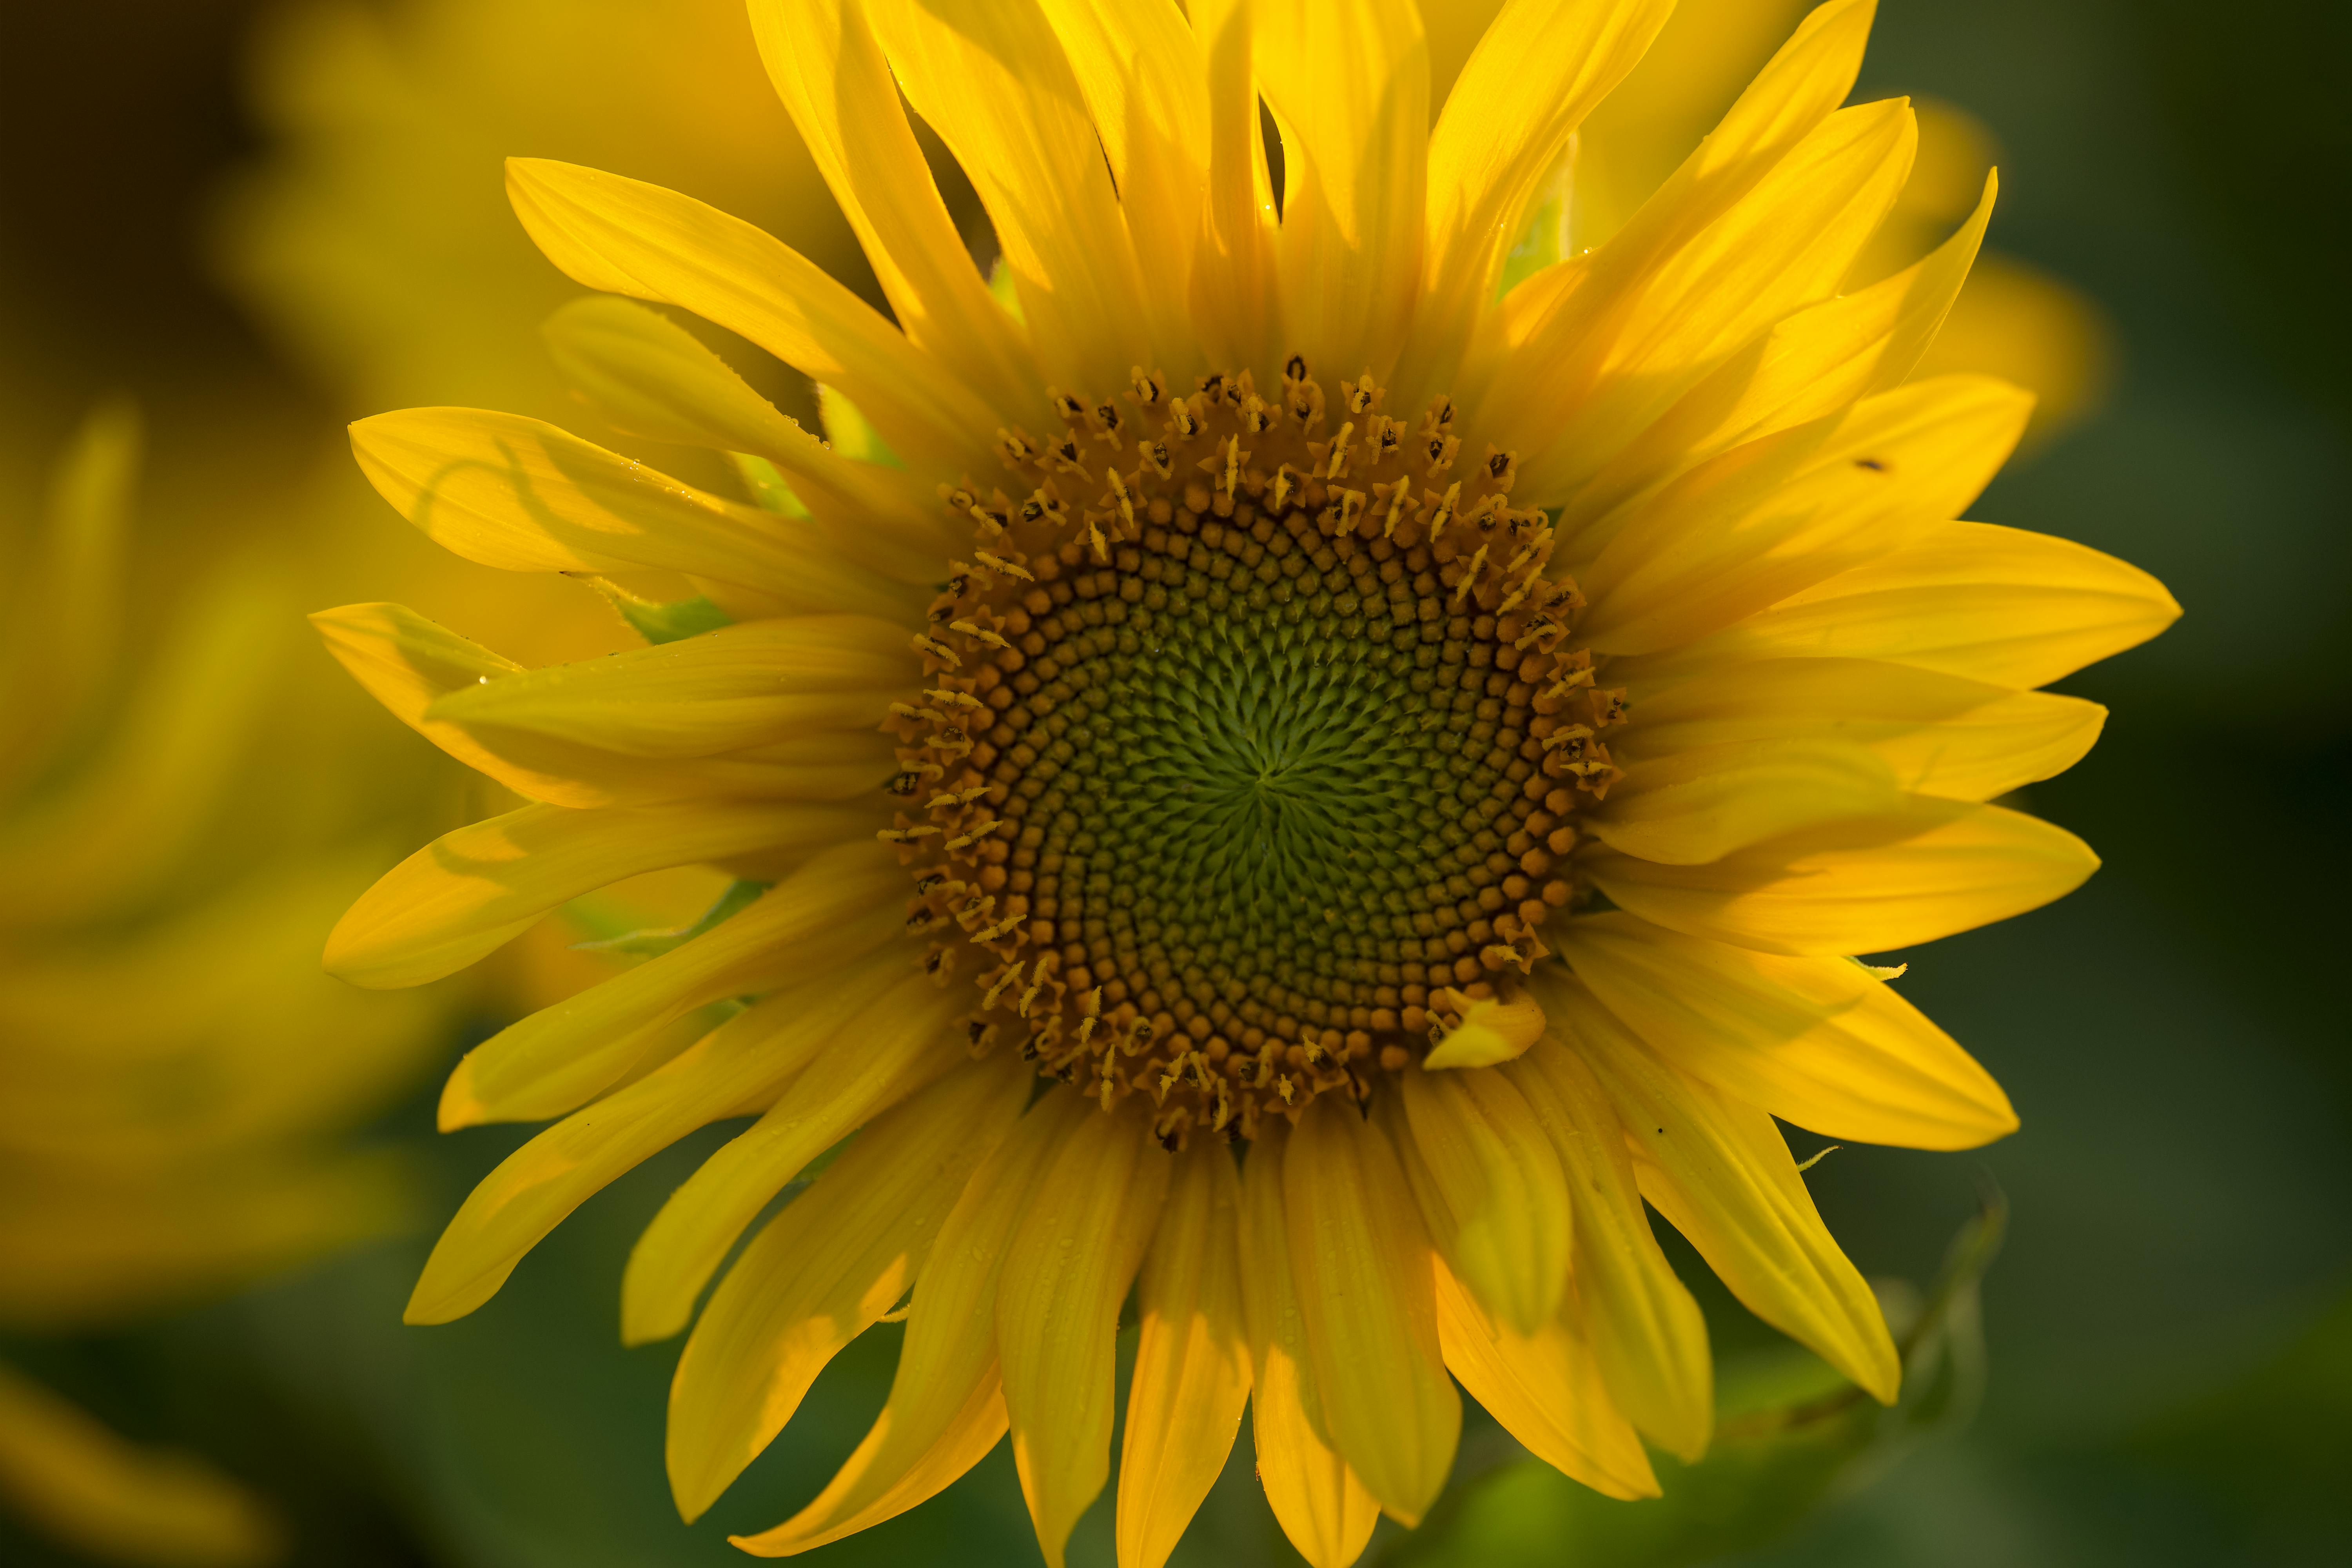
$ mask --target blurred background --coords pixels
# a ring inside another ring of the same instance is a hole
[[[339,906],[416,843],[496,807],[330,667],[299,613],[359,599],[400,599],[526,663],[584,656],[631,639],[584,589],[490,574],[438,553],[375,499],[347,458],[341,425],[390,406],[470,403],[583,424],[539,346],[538,322],[577,290],[536,257],[505,209],[499,159],[551,155],[673,185],[764,226],[872,293],[852,244],[765,89],[737,0],[12,0],[12,81],[0,120],[0,1561],[601,1568],[742,1562],[724,1536],[783,1519],[830,1476],[887,1392],[896,1331],[879,1328],[838,1359],[783,1437],[696,1528],[678,1524],[662,1480],[661,1414],[675,1345],[619,1349],[616,1286],[629,1241],[721,1128],[617,1183],[535,1251],[489,1306],[456,1326],[406,1330],[397,1314],[435,1227],[525,1130],[431,1134],[432,1089],[462,1047],[615,962],[571,944],[691,918],[711,889],[690,876],[652,880],[571,910],[493,968],[415,995],[352,993],[316,975],[316,945]],[[1860,94],[1922,100],[1923,164],[1878,264],[1889,270],[1950,231],[1997,161],[2001,205],[1941,359],[2014,376],[2044,397],[2028,448],[1972,515],[2081,540],[2156,572],[2188,609],[2168,635],[2067,683],[2114,710],[2101,746],[2029,804],[2094,842],[2106,868],[2058,907],[1914,954],[1906,989],[2002,1079],[2025,1130],[1979,1156],[1843,1149],[1809,1175],[1831,1226],[1895,1303],[1942,1307],[1930,1394],[1884,1417],[1849,1408],[1718,1290],[1706,1296],[1728,1401],[1814,1415],[1754,1420],[1658,1504],[1608,1504],[1549,1477],[1475,1419],[1447,1501],[1414,1536],[1384,1526],[1367,1561],[1517,1564],[2286,1564],[2341,1562],[2352,1415],[2352,1057],[2335,965],[2352,946],[2352,385],[2343,258],[2352,252],[2352,6],[2309,0],[1885,0]],[[1579,245],[1601,237],[1685,153],[1802,11],[1780,0],[1687,0],[1654,58],[1590,128],[1573,220]],[[1037,1561],[1003,1451],[931,1506],[816,1554],[841,1563]],[[1294,1562],[1256,1495],[1244,1445],[1176,1562]],[[1935,1292],[1947,1246],[1997,1189],[2010,1215],[1999,1259]],[[1073,1563],[1111,1561],[1108,1495],[1081,1526]],[[795,413],[808,389],[731,347],[730,359]],[[1432,5],[1433,58],[1446,67],[1449,14]]]

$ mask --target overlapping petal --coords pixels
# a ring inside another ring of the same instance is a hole
[[[1634,1150],[1642,1189],[1750,1310],[1814,1352],[1883,1403],[1893,1403],[1902,1373],[1876,1299],[1824,1227],[1783,1141],[1769,1115],[1685,1077],[1657,1059],[1608,1011],[1569,980],[1556,988],[1564,1038],[1587,1058],[1619,1111]]]
[[[1571,1046],[1555,1038],[1540,1043],[1504,1070],[1541,1121],[1569,1181],[1577,1215],[1573,1270],[1576,1301],[1591,1339],[1604,1384],[1616,1404],[1649,1438],[1687,1461],[1696,1461],[1708,1446],[1713,1422],[1712,1371],[1706,1326],[1696,1302],[1668,1264],[1650,1228],[1620,1116],[1591,1067]]]
[[[1145,1118],[1132,1113],[1087,1116],[1066,1139],[1035,1188],[1008,1248],[995,1307],[999,1354],[1015,1466],[1048,1568],[1061,1568],[1069,1531],[1108,1480],[1114,1400],[1115,1343],[1119,1309],[1142,1261],[1169,1184],[1171,1162],[1150,1138]]]
[[[1743,745],[1806,744],[1832,740],[1866,748],[1886,763],[1902,791],[1962,801],[1986,801],[2067,770],[2087,752],[2103,728],[2106,710],[2084,700],[2045,692],[2020,691],[1914,666],[1874,659],[1785,658],[1729,661],[1708,668],[1702,677],[1635,690],[1632,723],[1612,748],[1633,762],[1629,778],[1650,758],[1662,762]],[[1610,795],[1613,811],[1622,783]]]
[[[1638,493],[1740,443],[1832,414],[1847,404],[1896,387],[1909,375],[1936,337],[1970,272],[1991,214],[1998,182],[1989,174],[1983,198],[1968,222],[1930,255],[1892,278],[1789,315],[1701,382],[1633,438],[1562,506],[1563,527],[1579,533]]]
[[[956,1003],[919,973],[902,979],[840,1030],[831,1046],[779,1093],[755,1123],[712,1155],[662,1206],[633,1248],[622,1284],[623,1342],[634,1344],[665,1339],[686,1328],[698,1298],[740,1234],[770,1201],[812,1161],[878,1114],[948,1071],[963,1057],[962,1043],[951,1026]]]
[[[764,1107],[897,978],[888,962],[871,960],[849,972],[781,989],[717,1026],[658,1068],[539,1133],[477,1185],[439,1238],[407,1305],[406,1321],[441,1323],[470,1312],[498,1290],[523,1255],[588,1198],[636,1164],[703,1124]]]
[[[2078,837],[2055,826],[2006,808],[1911,796],[1896,812],[1841,821],[1774,837],[1705,864],[1661,864],[1604,848],[1582,862],[1593,882],[1618,905],[1660,926],[1770,952],[1835,955],[1887,952],[1935,940],[2028,911],[2069,893],[2098,868],[2098,858]]]
[[[1094,1110],[1082,1097],[1050,1093],[1034,1105],[973,1174],[944,1222],[916,1288],[897,1373],[885,1408],[859,1447],[818,1497],[792,1520],[759,1535],[733,1538],[736,1544],[758,1555],[793,1555],[869,1527],[917,1505],[961,1477],[1005,1435],[1008,1416],[1001,1389],[994,1308],[1006,1252],[1038,1185],[1051,1170],[1061,1145]]]
[[[2153,637],[2180,616],[2180,605],[2155,577],[2116,558],[2063,539],[1983,523],[1955,521],[1885,556],[1832,577],[1765,611],[1675,651],[1624,663],[1617,679],[1654,679],[1741,658],[1828,657],[1877,659],[1923,668],[2017,690],[2040,686]]]
[[[1272,67],[1260,72],[1259,88],[1282,131],[1286,189],[1276,247],[1286,348],[1337,376],[1369,367],[1376,377],[1386,378],[1402,349],[1419,293],[1428,160],[1428,66],[1419,12],[1410,0],[1268,0],[1252,9],[1253,50]]]
[[[1446,1375],[1436,1333],[1431,1244],[1418,1219],[1410,1188],[1386,1136],[1349,1109],[1324,1095],[1303,1111],[1285,1154],[1283,1193],[1289,1255],[1320,1418],[1333,1446],[1384,1510],[1408,1525],[1417,1523],[1441,1489],[1453,1460],[1461,1422],[1458,1397]]]
[[[804,807],[781,811],[770,803],[725,802],[679,808],[577,810],[537,804],[447,833],[388,872],[342,917],[328,939],[325,961],[329,972],[362,985],[389,988],[425,984],[470,964],[530,928],[548,911],[572,898],[646,871],[698,863],[760,858],[764,868],[778,868],[870,829],[873,813],[857,807]]]
[[[986,403],[842,285],[799,254],[756,228],[684,195],[617,175],[547,160],[517,158],[508,163],[508,195],[522,225],[551,260],[585,287],[677,306],[743,336],[817,381],[843,389],[902,455],[949,469],[982,459],[996,421]]]
[[[751,0],[750,19],[762,61],[803,142],[858,237],[902,330],[1010,421],[1041,417],[1044,401],[1027,344],[1016,323],[993,301],[970,259],[909,126],[895,83],[859,0]]]
[[[672,1384],[667,1460],[672,1489],[683,1518],[697,1519],[788,1422],[818,1373],[837,1352],[891,1310],[912,1287],[943,1221],[974,1170],[1020,1117],[1031,1077],[1015,1058],[1000,1058],[960,1067],[863,1129],[843,1155],[754,1237],[718,1287],[681,1354]]]
[[[1572,1219],[1570,1194],[1556,1154],[1534,1112],[1507,1078],[1495,1072],[1421,1072],[1403,1074],[1401,1094],[1387,1098],[1387,1123],[1437,1252],[1487,1311],[1522,1334],[1535,1333],[1555,1315],[1567,1285]]]
[[[1567,152],[1570,138],[1586,115],[1637,63],[1672,11],[1672,0],[1517,0],[1492,16],[1454,84],[1439,84],[1443,108],[1430,138],[1421,299],[1406,360],[1398,371],[1397,402],[1417,409],[1450,381],[1494,286],[1506,252],[1522,232],[1530,201]]]
[[[1659,1496],[1660,1488],[1634,1428],[1611,1400],[1579,1306],[1573,1302],[1525,1334],[1496,1321],[1478,1300],[1441,1265],[1436,1280],[1437,1322],[1447,1366],[1475,1400],[1528,1450],[1565,1474],[1608,1496],[1624,1500]]]
[[[1948,377],[1920,383],[1855,404],[1841,414],[1740,447],[1692,471],[1642,505],[1578,577],[1591,604],[1578,623],[1579,638],[1597,653],[1635,655],[1685,645],[1857,565],[1889,554],[1972,503],[2012,450],[2032,409],[2029,396],[1989,377]]]
[[[1242,1307],[1239,1229],[1240,1185],[1231,1153],[1220,1143],[1203,1139],[1176,1156],[1164,1206],[1143,1266],[1138,1294],[1140,1331],[1125,1414],[1117,1517],[1117,1543],[1120,1568],[1161,1568],[1223,1468],[1234,1442],[1251,1384],[1250,1358]]]
[[[782,984],[862,956],[895,934],[900,917],[883,901],[894,890],[895,859],[877,846],[854,844],[830,849],[740,912],[696,939],[503,1029],[463,1058],[446,1084],[439,1110],[444,1130],[499,1121],[535,1120],[569,1111],[614,1083],[642,1058],[654,1032],[703,1005]]]
[[[597,744],[512,730],[486,729],[482,736],[434,712],[436,702],[525,672],[524,668],[396,604],[351,605],[310,617],[338,661],[393,713],[446,752],[530,799],[576,808],[652,805],[719,795],[840,801],[869,791],[895,763],[887,738],[871,731],[825,729],[736,754],[689,758],[634,756]]]
[[[1661,930],[1620,911],[1574,921],[1562,939],[1562,955],[1593,994],[1666,1062],[1787,1121],[1837,1138],[1933,1149],[1973,1148],[2016,1130],[2017,1118],[1992,1077],[1874,973],[1846,958],[1770,955]]]
[[[1253,1365],[1251,1412],[1258,1475],[1269,1505],[1288,1541],[1314,1568],[1349,1568],[1360,1554],[1379,1519],[1380,1504],[1328,1440],[1306,1325],[1300,1282],[1293,1266],[1284,1173],[1290,1140],[1286,1127],[1276,1122],[1253,1142],[1243,1173],[1240,1234],[1243,1297]]]
[[[980,192],[1017,290],[1041,369],[1067,394],[1099,396],[1128,384],[1130,368],[1152,357],[1143,277],[1085,93],[1039,0],[866,0],[873,28],[909,102],[939,132]]]

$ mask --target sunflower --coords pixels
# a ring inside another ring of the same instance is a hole
[[[410,1220],[408,1174],[387,1150],[345,1147],[341,1135],[412,1082],[440,1038],[443,1001],[424,994],[373,1006],[316,972],[316,931],[365,873],[351,856],[318,842],[348,779],[298,764],[268,726],[272,695],[283,699],[298,603],[277,574],[232,552],[176,586],[157,642],[135,661],[123,581],[142,434],[135,412],[114,403],[90,416],[58,468],[47,516],[9,538],[20,612],[0,634],[0,1330],[23,1338],[111,1329],[239,1286]],[[29,1376],[0,1363],[0,1505],[76,1550],[116,1563],[248,1564],[282,1556],[286,1531],[270,1506],[195,1456],[133,1445]],[[235,808],[255,799],[276,808],[264,842]]]
[[[1859,0],[1814,11],[1685,165],[1600,247],[1524,235],[1584,115],[1637,60],[1669,9],[1661,0],[1519,0],[1480,37],[1432,127],[1427,44],[1412,5],[755,0],[753,27],[774,83],[870,258],[896,322],[761,231],[654,185],[556,163],[509,163],[512,205],[545,254],[593,290],[548,329],[582,395],[624,432],[727,455],[734,500],[521,416],[437,407],[362,420],[354,447],[375,487],[425,533],[479,563],[594,579],[648,644],[597,661],[529,670],[394,605],[317,616],[338,657],[400,718],[530,803],[443,837],[390,872],[334,931],[330,967],[366,985],[414,984],[477,961],[575,895],[655,868],[709,862],[739,879],[720,904],[632,969],[483,1043],[446,1086],[443,1125],[559,1118],[477,1187],[435,1248],[407,1310],[420,1323],[468,1313],[587,1195],[698,1125],[755,1115],[664,1205],[623,1279],[625,1339],[687,1338],[672,1388],[667,1467],[682,1513],[698,1517],[784,1425],[827,1360],[878,1321],[907,1325],[886,1409],[822,1493],[746,1550],[791,1555],[913,1508],[1009,1436],[1047,1561],[1108,1481],[1122,1305],[1139,1320],[1116,1494],[1120,1561],[1162,1563],[1223,1464],[1246,1407],[1272,1511],[1310,1563],[1352,1562],[1381,1512],[1413,1524],[1445,1482],[1465,1389],[1535,1454],[1612,1497],[1656,1490],[1643,1441],[1695,1458],[1711,1432],[1706,1331],[1645,1216],[1654,1206],[1754,1310],[1883,1400],[1899,1373],[1877,1302],[1822,1226],[1774,1118],[1837,1138],[1958,1150],[2016,1125],[1999,1086],[1857,955],[1904,948],[2042,905],[2096,865],[2074,837],[1991,800],[2080,758],[2103,711],[2033,688],[2160,630],[2178,607],[2145,574],[2071,543],[1958,519],[2015,444],[2031,400],[1989,378],[1908,379],[1964,281],[1990,209],[1885,282],[1838,291],[1905,185],[1916,130],[1903,100],[1848,106],[1872,12]],[[805,436],[670,319],[615,295],[680,308],[764,348],[820,383],[829,442]],[[949,219],[900,94],[976,187],[1002,255],[986,281]],[[775,1197],[799,1192],[721,1268]]]

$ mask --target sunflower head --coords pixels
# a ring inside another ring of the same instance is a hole
[[[872,262],[889,318],[774,239],[680,195],[562,163],[510,163],[515,209],[548,257],[584,286],[699,314],[816,379],[829,441],[814,440],[672,321],[622,300],[577,303],[549,327],[559,361],[618,430],[721,453],[728,492],[696,487],[535,420],[456,408],[384,416],[354,427],[370,478],[421,529],[478,562],[595,578],[650,644],[593,662],[530,671],[391,605],[320,616],[343,660],[406,721],[531,803],[444,838],[388,875],[337,929],[330,963],[369,984],[411,984],[478,959],[581,891],[663,866],[723,866],[738,891],[633,970],[502,1031],[452,1075],[444,1123],[562,1117],[467,1200],[409,1307],[428,1322],[467,1312],[587,1194],[697,1125],[759,1113],[665,1204],[622,1282],[627,1337],[672,1335],[769,1201],[852,1132],[856,1140],[742,1251],[693,1329],[673,1389],[669,1468],[682,1510],[698,1515],[776,1433],[830,1355],[906,1299],[907,1338],[889,1409],[819,1499],[748,1550],[801,1552],[913,1507],[1007,1434],[1049,1560],[1108,1479],[1121,1302],[1142,1315],[1118,1486],[1121,1562],[1157,1568],[1209,1489],[1248,1404],[1268,1501],[1310,1562],[1351,1562],[1381,1511],[1417,1521],[1445,1480],[1465,1386],[1535,1453],[1614,1497],[1656,1490],[1642,1439],[1695,1458],[1712,1424],[1705,1326],[1654,1239],[1645,1202],[1683,1232],[1747,1304],[1885,1400],[1900,1363],[1873,1295],[1821,1226],[1774,1117],[1841,1139],[1969,1148],[2016,1124],[1985,1071],[1854,956],[1923,942],[2056,898],[2096,864],[2071,835],[1989,802],[2079,758],[2104,715],[2033,688],[2159,630],[2177,608],[2143,574],[2071,544],[1958,521],[2015,444],[2031,400],[1988,377],[1911,377],[1969,270],[1993,194],[1937,249],[1881,283],[1843,291],[1908,176],[1916,127],[1902,100],[1848,106],[1871,7],[1835,0],[1809,16],[1701,147],[1599,246],[1562,227],[1577,127],[1664,23],[1654,0],[1515,0],[1496,9],[1448,90],[1405,0],[1111,5],[1064,0],[755,0],[751,19],[772,80]],[[980,196],[1000,258],[984,280],[940,195],[904,107],[929,124]]]
[[[1328,393],[1297,355],[1263,395],[1251,371],[1201,374],[1188,395],[1138,367],[1119,399],[1055,398],[1067,423],[1049,445],[1015,428],[1001,437],[1009,485],[950,487],[946,504],[973,520],[975,541],[927,612],[924,690],[892,711],[908,763],[892,784],[908,802],[887,834],[917,873],[913,931],[930,936],[929,968],[976,970],[982,1002],[967,1026],[978,1049],[1002,1039],[1103,1104],[1147,1096],[1158,1136],[1172,1149],[1197,1129],[1237,1140],[1319,1092],[1366,1100],[1373,1076],[1406,1070],[1465,1018],[1507,1007],[1545,948],[1538,928],[1573,892],[1563,868],[1580,802],[1602,798],[1615,770],[1599,733],[1621,716],[1622,694],[1595,686],[1592,660],[1566,639],[1580,598],[1571,582],[1544,576],[1554,537],[1544,512],[1510,506],[1516,457],[1489,444],[1467,461],[1453,403],[1440,395],[1412,421],[1391,416],[1370,371]]]

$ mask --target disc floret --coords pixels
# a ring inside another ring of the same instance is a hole
[[[943,501],[976,531],[915,639],[928,680],[888,721],[903,744],[894,840],[917,878],[908,927],[932,941],[926,963],[941,983],[966,973],[980,993],[969,1026],[975,1051],[1008,1045],[1104,1103],[1147,1094],[1171,1147],[1197,1128],[1237,1139],[1324,1092],[1364,1100],[1376,1075],[1405,1069],[1479,1002],[1508,998],[1545,948],[1539,928],[1574,896],[1575,816],[1618,776],[1601,736],[1624,708],[1568,635],[1581,600],[1572,581],[1547,572],[1554,538],[1544,512],[1510,507],[1516,455],[1466,440],[1444,396],[1411,422],[1388,415],[1371,374],[1340,383],[1336,401],[1295,357],[1269,400],[1247,372],[1203,376],[1185,397],[1139,367],[1121,399],[1053,395],[1066,428],[1051,441],[1000,431],[1011,487],[943,486]]]

